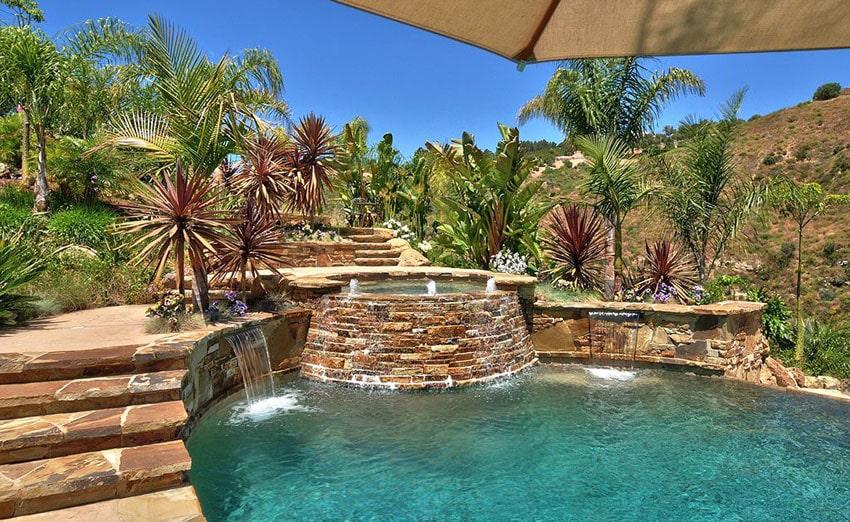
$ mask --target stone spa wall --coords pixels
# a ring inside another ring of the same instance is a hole
[[[590,360],[605,364],[637,362],[686,367],[757,383],[764,382],[769,371],[763,363],[769,351],[767,340],[761,335],[762,304],[747,302],[727,302],[701,306],[666,305],[662,304],[592,302],[560,304],[536,303],[535,308],[533,342],[538,355],[544,361],[586,362]],[[589,317],[595,312],[634,312],[639,314],[639,320],[634,323],[614,324]],[[621,341],[611,343],[612,337]]]
[[[394,389],[447,387],[482,382],[514,373],[536,362],[520,301],[517,292],[499,291],[492,294],[478,293],[419,296],[381,294],[354,296],[339,294],[324,295],[313,301],[313,312],[308,339],[302,358],[302,376],[324,382],[338,382],[386,387]]]

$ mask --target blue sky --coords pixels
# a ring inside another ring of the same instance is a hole
[[[515,125],[517,109],[542,89],[556,64],[535,64],[519,73],[511,62],[476,48],[324,0],[174,0],[168,1],[40,0],[48,20],[41,27],[51,35],[85,19],[112,16],[143,26],[149,12],[157,12],[188,30],[213,57],[251,47],[268,47],[280,61],[286,85],[285,97],[296,116],[313,111],[324,115],[337,129],[357,114],[366,118],[373,128],[372,140],[392,131],[397,147],[408,155],[427,140],[446,142],[465,130],[474,134],[481,146],[492,148],[498,139],[497,122]],[[818,85],[832,81],[850,86],[850,50],[796,52],[661,58],[658,68],[673,66],[691,69],[706,82],[706,97],[687,97],[667,106],[658,125],[677,124],[685,115],[712,116],[721,102],[743,85],[750,87],[740,115],[764,114],[809,99]],[[560,142],[560,132],[541,120],[521,126],[522,139],[548,139]]]

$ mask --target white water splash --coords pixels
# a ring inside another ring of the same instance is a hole
[[[361,289],[359,280],[355,278],[352,278],[349,283],[349,296],[357,296],[361,295]]]
[[[487,279],[486,288],[486,293],[491,294],[496,292],[497,291],[496,280],[494,277],[491,277]]]
[[[612,368],[584,368],[588,373],[595,377],[607,380],[626,381],[634,379],[637,373],[633,371],[620,370]]]
[[[435,281],[433,280],[429,280],[426,285],[426,295],[429,296],[436,296],[437,294],[437,286]]]
[[[301,411],[302,412],[314,411],[314,409],[299,402],[300,394],[295,391],[286,391],[282,395],[274,396],[252,403],[241,403],[234,407],[234,412],[230,420],[233,424],[241,424],[247,422],[257,422],[265,420],[279,414],[284,414]]]

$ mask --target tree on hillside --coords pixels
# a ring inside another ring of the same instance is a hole
[[[0,0],[0,6],[5,6],[6,10],[0,10],[12,14],[17,25],[21,27],[29,26],[35,23],[39,23],[44,21],[44,12],[38,7],[38,3],[34,0]]]
[[[622,140],[631,148],[637,147],[642,135],[653,127],[664,105],[682,95],[690,93],[702,95],[704,91],[704,84],[692,71],[676,68],[650,72],[646,66],[647,59],[634,57],[617,58],[569,60],[561,64],[550,79],[543,92],[521,107],[518,117],[521,124],[533,118],[544,118],[562,130],[568,138],[597,134],[604,134]]]
[[[704,282],[710,275],[728,243],[734,237],[747,214],[760,200],[764,192],[759,186],[743,180],[737,175],[732,146],[739,124],[737,116],[746,91],[741,89],[722,105],[719,122],[704,121],[689,127],[684,153],[663,155],[658,162],[658,172],[662,187],[658,193],[660,210],[672,227],[675,235],[690,252],[696,262],[700,280]]]
[[[775,195],[775,204],[782,214],[792,219],[797,227],[797,261],[795,294],[796,304],[796,319],[797,335],[795,349],[795,358],[798,362],[802,362],[804,353],[804,323],[801,304],[802,258],[803,239],[806,227],[827,209],[832,206],[850,204],[850,195],[826,194],[819,183],[812,183],[800,184],[792,180],[781,180]]]
[[[62,104],[65,74],[67,67],[67,61],[52,42],[40,31],[27,26],[20,27],[11,26],[0,28],[0,90],[4,91],[4,96],[18,106],[23,116],[25,148],[28,143],[28,134],[27,127],[31,125],[36,135],[38,158],[37,175],[35,184],[36,201],[34,210],[43,211],[47,209],[47,198],[49,191],[47,180],[47,137],[49,122]],[[24,151],[24,162],[27,161],[28,151]]]

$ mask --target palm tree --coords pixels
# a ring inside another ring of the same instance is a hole
[[[647,183],[639,165],[626,142],[614,136],[596,135],[576,138],[576,144],[585,154],[589,163],[589,178],[583,188],[584,192],[595,200],[594,206],[598,212],[608,220],[613,231],[615,291],[621,290],[624,271],[622,230],[624,221],[629,212],[655,191],[655,187]]]
[[[269,52],[261,49],[250,49],[234,57],[227,55],[214,62],[210,60],[185,31],[167,22],[157,15],[151,15],[146,29],[130,49],[133,55],[127,62],[125,76],[145,85],[157,100],[156,111],[135,110],[120,115],[107,126],[106,136],[99,148],[115,147],[135,149],[145,153],[162,167],[173,168],[181,162],[193,177],[207,179],[230,153],[236,152],[240,135],[261,131],[265,125],[259,114],[288,118],[288,107],[280,97],[283,87],[283,81],[277,62]],[[202,308],[207,309],[205,256],[196,250],[193,254],[194,281],[199,285],[199,297]]]
[[[578,288],[589,290],[601,290],[604,284],[604,258],[606,250],[605,221],[593,208],[575,205],[554,208],[541,223],[544,234],[541,240],[544,254],[552,266],[545,272],[555,280],[562,280]]]
[[[3,95],[19,107],[22,114],[24,130],[24,149],[29,147],[29,127],[35,130],[38,156],[35,187],[36,201],[34,211],[45,211],[47,207],[47,198],[49,191],[47,180],[47,136],[49,121],[61,105],[67,62],[57,48],[43,33],[28,26],[19,27],[12,26],[0,28],[0,91],[4,91]],[[25,171],[28,152],[24,151]]]
[[[759,204],[766,191],[761,186],[741,179],[737,173],[731,144],[737,132],[739,122],[737,115],[746,90],[740,90],[722,105],[719,122],[706,121],[688,125],[690,134],[683,154],[674,154],[671,160],[663,155],[659,161],[660,181],[664,187],[659,191],[660,209],[672,226],[677,239],[688,249],[695,260],[700,280],[704,282],[710,275],[729,241],[734,237],[749,211]]]
[[[335,137],[323,118],[312,113],[300,119],[297,125],[293,128],[285,157],[290,170],[291,188],[288,198],[289,208],[298,211],[304,216],[312,219],[325,204],[325,191],[332,186],[332,178],[337,173],[333,161],[338,149]]]
[[[792,180],[781,180],[777,187],[774,196],[776,200],[775,204],[782,214],[791,218],[797,227],[797,261],[795,294],[796,304],[796,319],[797,335],[795,349],[795,359],[799,362],[803,362],[804,348],[804,323],[801,304],[802,254],[804,232],[807,226],[827,209],[833,206],[850,204],[850,195],[826,194],[818,183],[799,184]]]
[[[240,154],[243,161],[232,178],[232,189],[245,199],[258,213],[280,219],[284,205],[292,189],[286,157],[287,144],[276,135],[263,133],[243,141],[240,147]]]
[[[695,93],[700,95],[704,94],[704,84],[695,74],[687,70],[675,68],[650,73],[645,64],[647,59],[635,57],[584,59],[569,60],[560,64],[542,93],[538,95],[521,107],[518,117],[521,124],[533,118],[542,117],[561,129],[570,138],[595,134],[606,134],[622,140],[631,148],[637,147],[639,140],[647,130],[651,129],[665,104],[684,94]]]

